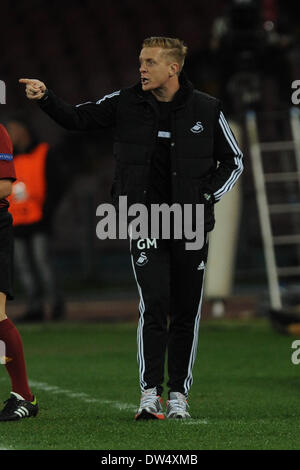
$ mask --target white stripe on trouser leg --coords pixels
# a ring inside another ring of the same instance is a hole
[[[139,306],[139,310],[140,314],[137,331],[137,347],[138,345],[137,358],[139,367],[140,385],[142,391],[144,391],[147,384],[144,379],[145,365],[144,355],[143,334],[144,318],[145,306],[141,288],[138,282],[136,272],[134,265],[133,255],[131,255],[132,266],[135,278],[137,285],[140,298]],[[131,252],[132,244],[131,229],[131,225],[129,225],[130,250]]]
[[[197,312],[197,314],[195,319],[194,330],[194,337],[189,361],[188,370],[188,374],[184,382],[184,389],[186,396],[193,382],[193,380],[192,371],[196,356],[198,343],[199,323],[200,325],[201,312],[203,292],[205,274],[205,270],[203,270],[203,278],[200,299]]]
[[[145,364],[144,355],[143,334],[144,318],[145,306],[144,302],[141,288],[137,280],[136,272],[134,267],[133,256],[131,256],[133,269],[138,289],[140,298],[139,307],[140,316],[138,324],[137,333],[137,338],[138,352],[137,357],[139,366],[140,380],[140,385],[143,392],[147,384],[144,380]]]
[[[141,390],[144,391],[147,384],[144,379],[145,366],[144,351],[143,337],[144,317],[145,307],[141,289],[136,276],[135,270],[133,264],[133,267],[137,284],[140,297],[139,309],[140,315],[137,331],[137,338],[138,352],[137,356],[138,360],[140,377],[140,382]],[[132,259],[132,265],[133,263],[133,257]]]

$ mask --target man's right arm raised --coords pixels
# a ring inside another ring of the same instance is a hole
[[[71,130],[95,130],[100,128],[111,127],[115,124],[116,109],[119,97],[120,91],[115,92],[107,95],[95,102],[90,101],[76,105],[70,105],[55,95],[53,91],[48,89],[42,81],[35,79],[22,78],[18,81],[26,85],[25,90],[27,98],[37,102],[43,111],[44,111],[56,122],[65,128]]]

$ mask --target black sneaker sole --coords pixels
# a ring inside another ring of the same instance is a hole
[[[138,415],[136,415],[135,420],[161,420],[165,418],[165,417],[163,413],[161,413],[157,415],[149,412],[145,410],[141,410],[143,411]]]

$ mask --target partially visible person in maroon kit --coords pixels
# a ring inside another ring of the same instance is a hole
[[[0,414],[0,421],[17,421],[26,417],[36,416],[38,412],[38,407],[36,399],[29,388],[22,342],[19,332],[13,323],[6,315],[6,299],[13,300],[13,290],[12,286],[13,276],[13,245],[12,216],[8,210],[9,206],[9,202],[6,198],[11,194],[12,188],[12,184],[16,179],[15,170],[13,160],[13,150],[11,141],[7,132],[4,126],[0,123],[0,357],[0,363],[4,364],[11,380],[12,390],[10,398],[6,400],[5,405]]]

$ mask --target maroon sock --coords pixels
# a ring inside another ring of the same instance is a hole
[[[0,322],[0,339],[5,343],[7,362],[5,365],[11,380],[12,387],[12,391],[22,396],[25,400],[32,401],[34,398],[30,390],[28,383],[22,340],[18,331],[14,324],[8,318]]]

